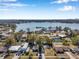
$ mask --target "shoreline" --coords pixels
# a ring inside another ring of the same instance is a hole
[[[4,24],[11,23],[9,24],[13,23],[11,24],[15,23],[13,24],[18,23],[16,24],[23,23],[27,23],[36,22],[40,22],[40,23],[44,22],[57,23],[79,23],[79,20],[77,19],[66,19],[68,20],[64,19],[60,20],[61,19],[57,20],[56,19],[52,20],[54,19],[50,20],[49,19],[47,20],[38,20],[40,19],[34,20],[29,20],[31,19],[27,20],[29,19],[23,20],[25,19],[22,20],[21,18],[20,20],[14,19],[9,19],[11,20],[5,19],[0,19],[0,24]]]

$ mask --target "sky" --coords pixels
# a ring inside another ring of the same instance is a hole
[[[79,0],[0,0],[0,19],[72,19],[79,18]]]

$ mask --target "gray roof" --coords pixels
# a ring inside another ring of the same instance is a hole
[[[0,52],[7,52],[7,51],[6,47],[0,47]]]

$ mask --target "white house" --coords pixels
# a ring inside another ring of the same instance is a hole
[[[66,35],[64,34],[58,34],[58,36],[64,38],[62,37],[66,37]]]
[[[28,43],[24,43],[21,45],[23,45],[22,49],[26,49],[28,47]]]
[[[9,51],[13,52],[17,52],[21,46],[11,46],[9,49]]]

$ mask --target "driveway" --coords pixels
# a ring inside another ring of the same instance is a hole
[[[76,57],[71,54],[73,53],[69,52],[65,52],[70,58],[71,59],[76,59]]]

